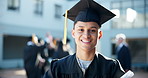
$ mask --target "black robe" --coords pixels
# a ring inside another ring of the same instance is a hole
[[[57,52],[56,50],[53,55],[53,59],[60,59],[64,57],[69,55],[68,51],[64,51],[63,49],[63,45],[62,41],[59,41],[58,46]]]
[[[120,63],[116,60],[111,59],[107,59],[107,58],[100,54],[98,54],[98,56],[95,55],[94,59],[86,70],[85,75],[83,73],[76,59],[76,54],[75,54],[64,58],[57,61],[53,61],[51,64],[51,71],[50,69],[47,73],[46,71],[44,78],[120,78],[124,73],[124,72],[120,66]]]
[[[28,46],[28,44],[24,49],[24,67],[26,71],[27,78],[41,78],[42,74],[41,76],[41,68],[40,70],[38,66],[36,66],[35,62],[36,64],[37,59],[37,55],[39,52],[43,52],[44,48],[45,48],[45,46],[41,46],[31,45]]]
[[[127,46],[123,45],[119,51],[117,53],[117,58],[119,61],[124,70],[131,70],[131,56],[129,48]]]

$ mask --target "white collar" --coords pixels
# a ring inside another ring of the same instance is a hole
[[[28,41],[27,44],[28,46],[33,45],[35,44],[31,41]]]
[[[124,44],[122,43],[120,43],[118,47],[121,47],[119,48],[123,47]]]

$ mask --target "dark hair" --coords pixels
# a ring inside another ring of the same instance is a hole
[[[67,41],[68,44],[70,41],[70,39],[68,37],[66,41]]]
[[[28,41],[32,41],[32,36],[29,36],[28,39]]]

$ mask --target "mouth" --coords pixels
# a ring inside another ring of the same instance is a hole
[[[92,41],[90,40],[81,40],[83,43],[88,44]]]

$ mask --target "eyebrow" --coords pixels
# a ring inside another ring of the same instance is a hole
[[[85,27],[83,26],[76,26],[79,27]]]
[[[95,26],[90,27],[92,28],[96,28],[97,30],[97,27]],[[81,27],[85,27],[83,26],[79,26],[76,28]]]
[[[91,28],[96,28],[97,29],[96,25],[95,27],[93,26],[92,26]]]

